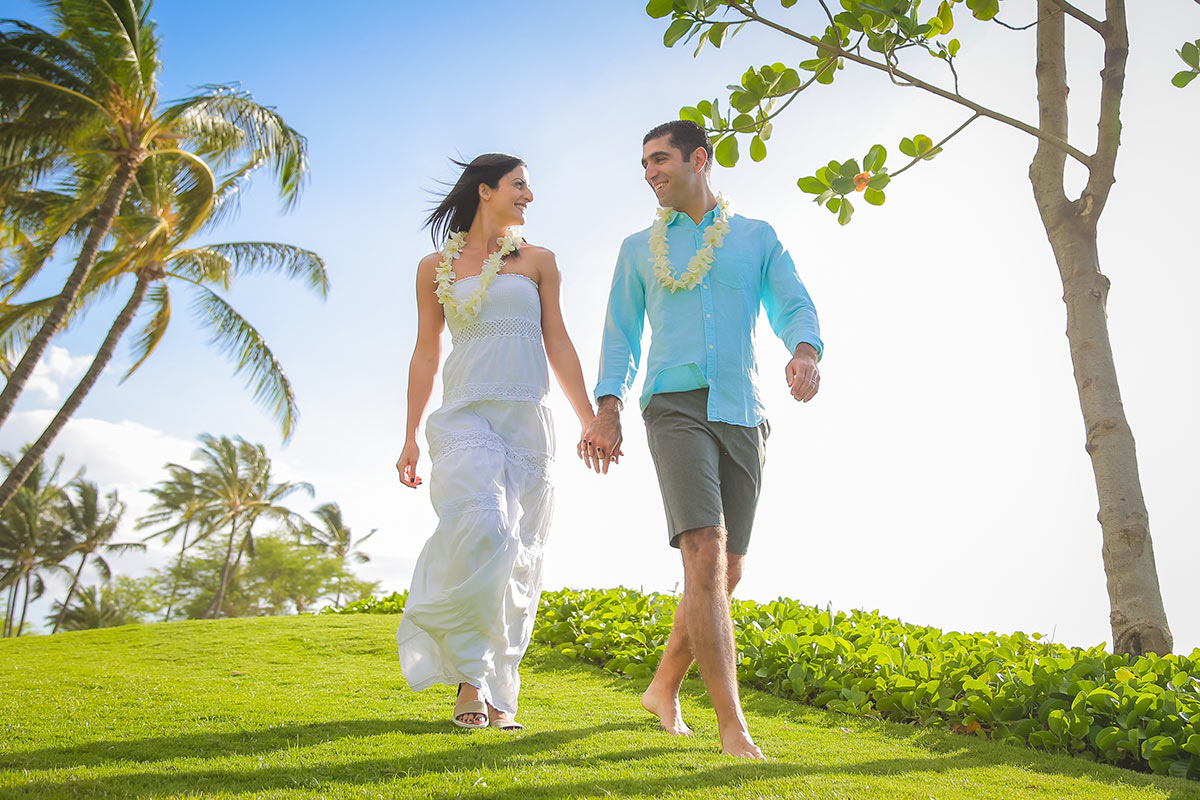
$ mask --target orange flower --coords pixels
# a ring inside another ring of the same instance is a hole
[[[868,186],[871,176],[871,172],[863,172],[856,175],[854,178],[855,191],[859,192],[863,192]]]

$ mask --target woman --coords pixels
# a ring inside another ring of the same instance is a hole
[[[454,346],[445,363],[443,405],[428,418],[426,432],[432,459],[430,496],[440,520],[417,562],[397,637],[402,673],[417,692],[437,682],[459,685],[453,720],[459,727],[521,729],[514,720],[520,683],[517,669],[530,640],[541,589],[542,556],[554,501],[547,473],[554,446],[553,423],[544,401],[548,388],[547,359],[584,428],[595,418],[576,352],[564,326],[559,301],[561,277],[552,252],[523,242],[518,229],[533,198],[524,161],[513,156],[487,153],[464,165],[462,175],[426,221],[436,244],[445,241],[442,251],[422,258],[417,269],[418,334],[409,372],[407,439],[396,467],[405,486],[419,487],[417,429],[430,397],[440,358],[440,336],[444,323],[450,327]]]

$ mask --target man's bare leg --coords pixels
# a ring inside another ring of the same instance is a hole
[[[658,717],[662,729],[675,735],[691,735],[692,731],[683,720],[678,696],[681,685],[695,659],[684,618],[687,614],[681,601],[677,607],[666,649],[650,684],[640,699],[643,708]],[[742,575],[744,555],[726,553],[726,598],[731,600],[732,594]]]
[[[751,738],[740,704],[736,674],[734,636],[725,582],[727,567],[724,530],[718,526],[684,532],[680,537],[684,568],[685,584],[682,602],[688,639],[716,714],[723,753],[746,758],[763,759],[763,755]]]

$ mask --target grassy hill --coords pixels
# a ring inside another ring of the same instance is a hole
[[[444,686],[416,695],[404,685],[394,655],[395,616],[359,615],[246,619],[141,626],[0,641],[0,797],[102,797],[555,798],[597,797],[742,798],[1163,798],[1200,800],[1200,784],[1146,775],[937,731],[849,718],[747,690],[744,701],[754,736],[771,760],[762,765],[719,756],[714,720],[697,679],[685,685],[684,712],[698,735],[685,741],[660,733],[636,703],[642,683],[622,679],[535,647],[526,661],[520,718],[529,728],[523,734],[459,731],[448,722],[452,690]]]

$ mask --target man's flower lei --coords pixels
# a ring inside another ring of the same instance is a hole
[[[523,240],[518,226],[506,228],[505,235],[497,239],[500,249],[487,257],[483,263],[478,286],[468,295],[460,300],[455,297],[452,288],[456,278],[453,269],[453,263],[459,256],[465,244],[467,232],[459,231],[450,234],[441,252],[441,260],[435,269],[436,295],[440,303],[447,309],[455,312],[467,322],[474,320],[487,296],[488,288],[503,266],[503,259],[518,248]]]
[[[702,235],[702,245],[689,262],[687,270],[678,279],[673,275],[669,259],[669,247],[667,237],[667,221],[674,212],[669,208],[660,208],[650,231],[649,244],[653,260],[653,270],[660,284],[673,293],[680,288],[691,290],[703,279],[712,266],[715,249],[721,247],[724,237],[729,231],[729,203],[721,194],[716,197],[718,214]]]

